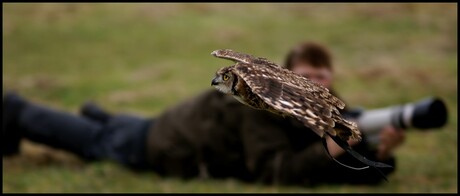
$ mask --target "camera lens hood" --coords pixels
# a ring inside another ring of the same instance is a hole
[[[419,129],[426,129],[437,128],[441,127],[445,125],[447,121],[448,115],[447,109],[445,104],[440,98],[434,97],[429,97],[418,102],[414,104],[414,109],[412,119],[412,126]]]

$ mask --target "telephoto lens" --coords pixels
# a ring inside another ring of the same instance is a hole
[[[374,144],[378,143],[378,137],[379,133],[385,126],[390,125],[403,130],[411,129],[420,131],[433,130],[440,130],[438,129],[447,123],[448,113],[445,103],[440,98],[434,97],[429,97],[418,101],[410,103],[371,110],[367,110],[361,111],[359,115],[356,118],[359,129],[366,135],[366,139],[369,143]]]

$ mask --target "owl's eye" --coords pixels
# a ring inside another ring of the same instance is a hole
[[[229,77],[228,75],[223,75],[223,80],[226,81],[230,78]]]

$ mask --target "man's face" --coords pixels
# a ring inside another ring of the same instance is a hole
[[[308,78],[312,80],[320,83],[325,87],[330,89],[330,88],[332,84],[332,74],[331,70],[327,69],[326,67],[316,68],[307,63],[302,62],[298,62],[293,65],[292,70],[294,72]]]

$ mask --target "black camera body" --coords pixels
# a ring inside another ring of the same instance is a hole
[[[423,131],[432,130],[438,130],[433,128],[439,128],[445,125],[447,121],[448,115],[447,109],[445,103],[440,98],[434,97],[430,97],[414,102],[382,108],[370,110],[362,110],[355,112],[354,118],[357,123],[360,130],[366,137],[367,142],[371,145],[379,144],[379,133],[385,126],[389,125],[404,130],[411,129]]]

